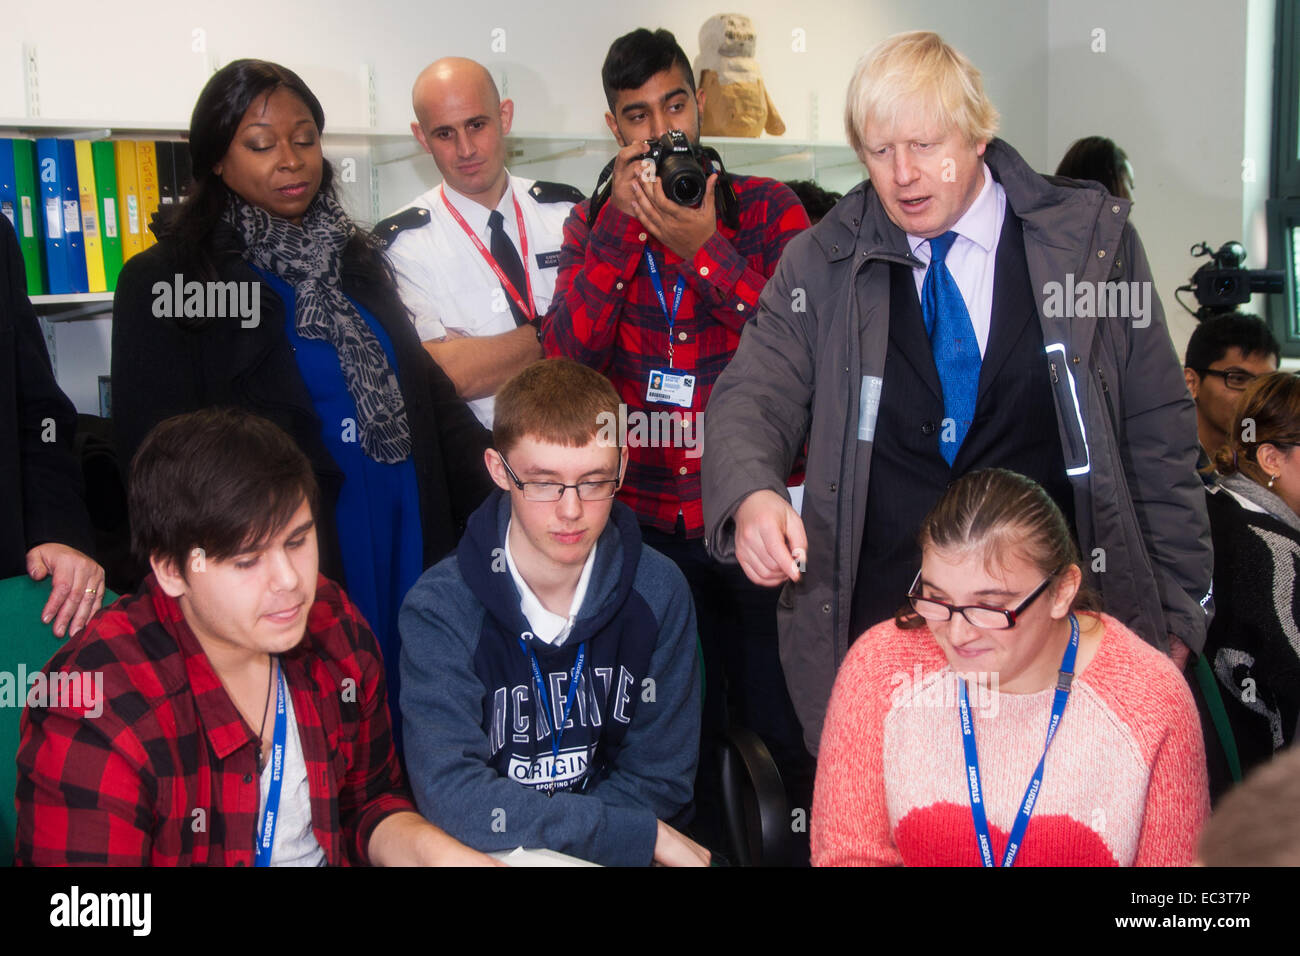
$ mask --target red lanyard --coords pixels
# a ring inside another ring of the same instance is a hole
[[[521,209],[516,197],[512,196],[516,213],[518,230],[521,243],[522,263],[525,274],[527,297],[526,303],[486,247],[447,198],[444,189],[440,193],[444,204],[451,215],[474,244],[480,254],[497,276],[507,293],[531,323],[536,318],[531,285],[531,276],[528,270],[528,243]]]

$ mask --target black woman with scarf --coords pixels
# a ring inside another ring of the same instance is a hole
[[[241,406],[286,429],[312,463],[322,494],[318,518],[322,573],[342,584],[378,636],[386,664],[390,705],[397,716],[398,610],[407,589],[425,569],[454,548],[465,520],[492,487],[481,462],[489,438],[421,347],[382,254],[344,212],[333,188],[333,169],[322,153],[323,109],[298,75],[274,63],[247,59],[233,62],[212,76],[197,100],[188,137],[194,180],[183,201],[154,225],[159,242],[125,264],[115,297],[112,365],[116,435],[122,460],[127,462],[152,426],[169,416],[213,405]]]

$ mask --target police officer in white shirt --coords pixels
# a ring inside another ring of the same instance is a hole
[[[505,138],[512,126],[513,102],[500,99],[494,80],[483,66],[465,58],[444,58],[425,68],[414,83],[412,131],[426,152],[432,155],[444,182],[417,198],[409,207],[375,226],[374,235],[385,247],[397,276],[399,290],[427,351],[444,370],[485,427],[492,427],[493,394],[512,376],[542,356],[538,323],[549,307],[557,275],[563,224],[574,204],[584,198],[578,190],[562,184],[535,182],[510,175],[505,167]]]

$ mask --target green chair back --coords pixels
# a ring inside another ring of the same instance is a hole
[[[20,721],[28,687],[26,679],[20,687],[18,681],[21,674],[31,674],[42,669],[66,641],[55,637],[50,625],[42,623],[41,614],[50,592],[50,580],[36,582],[25,576],[0,579],[0,866],[12,866],[16,827],[16,753],[19,742]],[[118,596],[106,590],[104,607],[116,600]]]

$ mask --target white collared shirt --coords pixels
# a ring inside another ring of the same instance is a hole
[[[556,646],[562,645],[571,631],[586,594],[594,565],[597,546],[592,546],[578,581],[567,618],[547,610],[521,575],[515,563],[510,546],[510,520],[506,531],[505,548],[506,563],[521,597],[520,608],[534,635],[546,643]]]
[[[489,250],[490,249],[491,233],[488,223],[490,211],[481,204],[461,194],[444,182],[438,188],[446,199],[456,210]],[[522,252],[514,206],[514,189],[508,174],[506,188],[496,208],[503,218],[503,228],[515,246],[517,252]],[[439,197],[438,204],[443,201]],[[525,290],[518,290],[523,294]]]
[[[399,294],[413,316],[412,321],[422,342],[453,336],[488,336],[511,331],[517,326],[498,278],[443,204],[443,193],[489,250],[488,209],[442,183],[418,197],[405,208],[420,207],[430,212],[428,223],[399,232],[386,251],[396,276]],[[523,244],[518,232],[514,201],[517,197],[525,225],[528,245],[527,268],[536,310],[541,316],[549,309],[557,277],[564,222],[574,204],[567,202],[540,203],[529,191],[535,181],[507,175],[508,186],[497,207],[504,219],[504,228],[523,260]],[[484,426],[492,427],[494,399],[490,397],[466,402]]]
[[[951,228],[959,234],[945,259],[966,304],[981,354],[985,354],[990,332],[997,247],[1006,214],[1006,196],[1003,187],[993,179],[987,165],[982,163],[984,182],[980,192],[970,207]],[[914,270],[914,279],[919,299],[930,260],[929,240],[909,233],[907,237],[911,251],[923,264]]]

